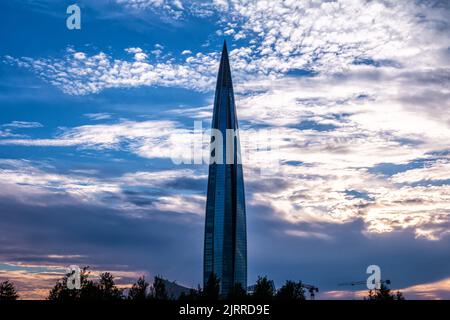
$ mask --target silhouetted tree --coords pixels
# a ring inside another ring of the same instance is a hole
[[[88,269],[90,267],[82,267],[80,274],[80,289],[69,289],[67,284],[70,274],[66,274],[61,280],[58,280],[54,287],[51,289],[47,298],[49,300],[66,301],[84,299],[93,299],[97,298],[98,294],[96,285],[89,278],[90,273]]]
[[[279,289],[276,295],[277,298],[281,300],[305,300],[305,290],[300,281],[298,282],[287,280],[283,286]]]
[[[96,283],[89,278],[90,273],[88,269],[89,267],[82,267],[80,274],[80,289],[69,289],[68,285],[67,285],[70,274],[66,274],[62,279],[58,281],[52,289],[51,289],[47,298],[49,300],[63,301],[80,300],[116,300],[122,298],[122,290],[115,285],[114,278],[111,274],[107,272],[101,274],[98,283]]]
[[[403,295],[400,291],[397,291],[395,295],[394,301],[395,300],[405,300],[404,296]]]
[[[204,299],[209,300],[218,300],[219,296],[220,280],[216,277],[215,273],[211,273],[203,290],[203,294],[202,295]]]
[[[274,289],[273,282],[269,280],[268,280],[267,276],[262,277],[258,275],[258,280],[257,280],[253,294],[253,297],[257,299],[270,299],[273,297],[274,293]]]
[[[384,284],[381,284],[380,289],[369,290],[369,293],[367,298],[365,298],[365,299],[373,301],[387,301],[400,300],[404,300],[403,294],[399,291],[396,292],[396,294],[392,294],[390,289]]]
[[[229,299],[238,300],[243,300],[247,298],[248,297],[246,291],[243,287],[241,283],[236,283],[233,287],[231,291],[228,296]]]
[[[146,282],[144,276],[143,276],[138,279],[136,283],[135,282],[130,290],[129,289],[128,295],[128,299],[131,300],[144,300],[148,298],[147,292],[148,286],[149,288],[149,283]]]
[[[10,281],[7,280],[3,282],[0,282],[0,301],[8,301],[17,300],[19,296],[14,286]]]
[[[195,301],[200,300],[200,299],[202,295],[202,291],[200,287],[200,285],[197,290],[193,289],[190,289],[188,293],[182,292],[179,297],[178,300],[183,301]]]
[[[165,283],[162,277],[158,276],[155,276],[154,279],[152,290],[152,298],[156,299],[157,300],[167,300],[168,298],[168,294],[166,288]]]
[[[100,274],[100,279],[98,285],[97,284],[98,290],[99,298],[103,300],[118,300],[122,298],[123,294],[123,290],[119,289],[116,285],[112,274],[108,272],[103,272],[105,273]]]

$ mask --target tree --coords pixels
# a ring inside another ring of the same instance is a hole
[[[268,280],[267,276],[262,277],[258,275],[258,279],[253,293],[253,297],[257,299],[270,299],[273,297],[275,289],[273,283],[273,281],[269,280]]]
[[[108,272],[103,272],[105,273],[100,274],[100,279],[98,285],[97,284],[98,290],[99,298],[103,300],[118,300],[122,298],[123,294],[123,290],[119,289],[116,285],[112,274]]]
[[[0,301],[8,301],[17,300],[19,296],[14,286],[10,281],[7,280],[3,282],[0,282]]]
[[[202,295],[202,291],[200,287],[200,285],[197,290],[193,289],[190,289],[188,293],[182,292],[179,297],[178,300],[183,301],[196,301],[200,299]]]
[[[100,279],[98,283],[96,283],[89,278],[90,274],[89,267],[82,267],[80,274],[80,289],[69,289],[67,284],[70,274],[66,274],[61,280],[58,280],[54,287],[51,289],[47,298],[48,300],[61,301],[86,300],[114,300],[122,298],[122,291],[116,287],[113,276],[107,272],[100,275]]]
[[[207,282],[203,290],[203,298],[207,300],[218,300],[219,296],[220,281],[221,280],[216,277],[215,273],[211,273],[208,278]]]
[[[128,295],[128,299],[131,300],[143,300],[147,299],[147,290],[150,284],[146,282],[144,276],[143,276],[138,279],[136,283],[135,282],[130,290],[129,289]]]
[[[279,289],[276,295],[277,298],[281,300],[305,300],[305,291],[301,281],[297,282],[289,280],[287,280],[283,286]]]
[[[389,301],[400,300],[404,300],[403,294],[399,291],[396,292],[396,294],[392,294],[390,289],[384,284],[381,284],[380,289],[370,290],[369,291],[368,297],[364,299],[366,299],[372,301]]]
[[[77,300],[82,299],[82,300],[93,299],[97,298],[97,288],[93,281],[89,279],[90,271],[88,266],[81,268],[80,277],[80,289],[69,289],[67,283],[68,279],[71,274],[67,274],[60,280],[58,280],[54,287],[51,289],[47,298],[48,300],[65,301]]]
[[[403,295],[400,291],[397,291],[395,295],[394,301],[395,300],[405,300],[404,296]]]
[[[243,287],[241,283],[236,283],[233,287],[231,291],[228,296],[229,299],[239,300],[243,300],[247,298],[248,297],[246,291]]]
[[[160,276],[156,276],[155,275],[152,289],[153,295],[152,295],[154,299],[159,300],[167,300],[168,298],[168,293],[167,293],[165,284],[164,279]]]

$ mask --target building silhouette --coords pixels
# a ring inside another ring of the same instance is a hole
[[[240,145],[238,135],[234,136],[238,127],[230,67],[226,42],[224,42],[217,80],[212,123],[212,131],[220,132],[223,138],[221,150],[212,147],[218,137],[213,135],[211,142],[211,160],[209,166],[209,170],[206,209],[204,246],[204,286],[213,272],[220,281],[220,296],[226,296],[236,284],[241,284],[243,289],[247,288],[247,251],[246,228],[246,217],[243,172],[240,156]]]

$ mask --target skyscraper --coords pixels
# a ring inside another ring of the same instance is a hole
[[[204,285],[213,272],[220,280],[220,296],[226,296],[236,284],[240,283],[245,290],[247,283],[247,251],[246,228],[246,217],[243,172],[242,165],[240,161],[240,146],[238,136],[234,135],[238,127],[230,67],[226,42],[224,43],[217,80],[212,123],[212,130],[220,131],[222,138],[222,151],[215,149],[211,151],[211,157],[216,159],[209,164],[209,170],[206,209],[204,248]],[[211,140],[213,143],[217,137],[213,136]],[[227,140],[231,132],[232,138]]]

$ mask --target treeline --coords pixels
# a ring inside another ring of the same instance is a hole
[[[132,300],[136,301],[153,300],[169,300],[174,298],[168,294],[164,279],[160,276],[155,276],[151,286],[146,280],[144,276],[140,277],[125,294],[123,290],[116,285],[114,277],[111,273],[107,272],[101,273],[97,282],[89,278],[90,272],[87,266],[81,269],[80,278],[80,289],[69,289],[68,283],[70,274],[68,274],[58,281],[50,291],[47,297],[48,300],[57,301],[98,300],[112,301],[117,300]],[[265,276],[259,277],[251,293],[247,293],[241,285],[236,285],[227,297],[219,297],[219,279],[213,274],[208,280],[204,288],[191,289],[187,292],[183,292],[179,295],[178,300],[183,301],[214,301],[220,298],[226,298],[234,300],[278,300],[289,301],[306,300],[306,290],[301,282],[287,280],[280,289],[275,290],[273,283]],[[404,300],[403,294],[397,291],[394,295],[389,288],[383,285],[377,290],[370,290],[365,300]],[[0,282],[0,300],[15,300],[19,298],[19,294],[12,283],[8,281]]]

